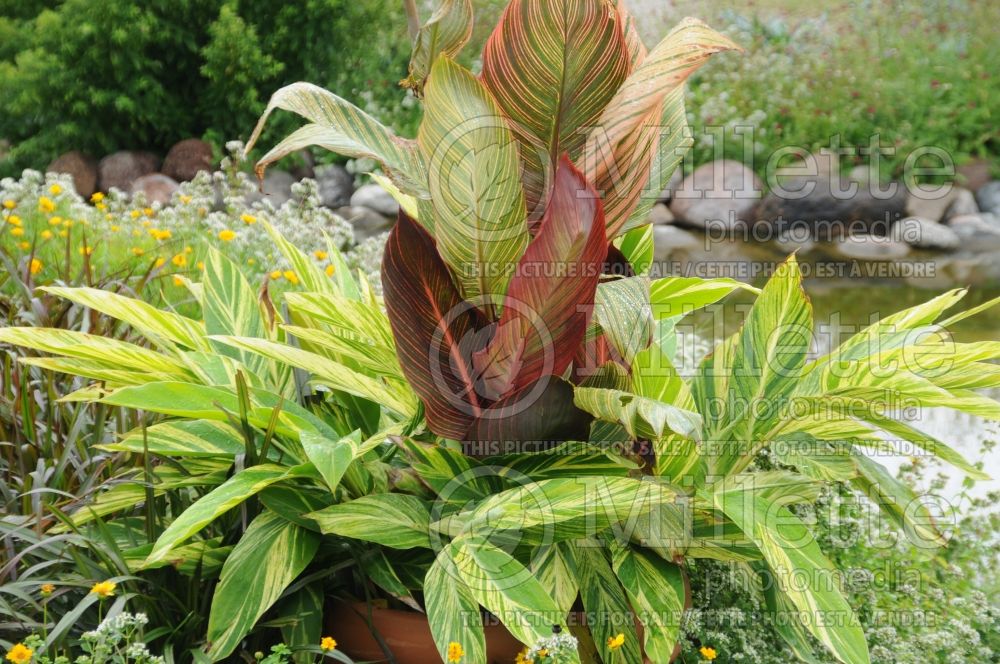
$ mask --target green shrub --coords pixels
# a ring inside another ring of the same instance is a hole
[[[400,3],[384,3],[373,0],[312,0],[292,6],[263,0],[151,0],[140,4],[129,0],[68,0],[47,3],[33,2],[0,20],[0,89],[4,89],[0,136],[14,145],[0,166],[0,174],[11,175],[26,167],[42,167],[60,153],[76,148],[100,156],[118,149],[147,149],[162,152],[182,138],[205,135],[217,143],[248,134],[270,91],[285,83],[307,79],[344,90],[353,101],[405,129],[414,111],[398,105],[405,97],[395,84],[405,76],[409,52]]]

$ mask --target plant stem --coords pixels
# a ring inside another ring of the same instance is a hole
[[[415,41],[420,27],[420,22],[418,10],[416,4],[416,0],[403,0],[405,9],[407,14],[408,26],[409,34],[411,41]]]

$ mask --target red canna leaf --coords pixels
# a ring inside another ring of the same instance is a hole
[[[403,373],[423,402],[428,428],[437,435],[458,440],[463,438],[470,425],[483,412],[484,404],[477,392],[471,354],[486,345],[487,323],[476,308],[462,299],[430,235],[405,213],[401,214],[387,241],[382,266],[384,299]]]
[[[601,202],[583,176],[564,155],[558,166],[551,198],[538,233],[521,258],[506,295],[500,321],[493,339],[487,347],[472,357],[483,382],[484,393],[495,399],[523,389],[543,376],[550,375],[561,376],[570,364],[584,337],[593,306],[595,293],[604,265],[608,248]]]

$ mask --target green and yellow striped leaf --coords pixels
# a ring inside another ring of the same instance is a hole
[[[648,272],[652,264],[654,257],[653,224],[645,224],[632,229],[615,239],[614,243],[633,267],[636,274],[642,276]]]
[[[430,548],[430,505],[416,496],[394,493],[370,494],[345,503],[331,506],[308,515],[318,523],[323,533],[371,542],[397,549]]]
[[[682,316],[719,301],[736,290],[744,290],[754,293],[761,292],[748,284],[728,278],[705,279],[694,277],[669,277],[652,281],[650,288],[650,302],[655,316],[658,320]]]
[[[580,157],[590,128],[597,125],[602,113],[631,71],[631,63],[621,25],[604,0],[513,0],[509,4],[484,49],[482,80],[511,121],[524,165],[522,174],[530,219],[536,222],[541,216],[559,159],[565,154],[575,161]]]
[[[260,618],[279,598],[289,584],[301,573],[314,557],[319,545],[319,536],[292,523],[271,512],[265,512],[256,517],[236,544],[224,565],[213,597],[207,630],[208,654],[214,662],[228,657]]]
[[[588,336],[595,335],[597,330],[602,331],[616,354],[615,359],[631,364],[639,352],[648,347],[652,339],[654,322],[649,302],[649,280],[642,276],[617,279],[600,283],[596,291],[593,317]]]
[[[471,590],[461,581],[455,562],[460,552],[458,545],[453,542],[443,547],[428,570],[423,585],[424,599],[429,625],[442,662],[447,662],[450,643],[460,643],[468,662],[487,662],[486,647],[479,603]]]
[[[331,440],[315,434],[304,432],[300,435],[300,441],[306,456],[323,478],[331,492],[335,492],[342,478],[350,465],[359,455],[361,440],[361,431],[356,431],[349,436],[336,440]]]
[[[538,547],[533,554],[530,563],[530,568],[540,583],[550,595],[561,613],[565,615],[569,613],[579,594],[579,585],[573,561],[572,542],[560,542]]]
[[[680,636],[680,626],[684,613],[687,592],[683,572],[679,566],[638,547],[617,545],[612,547],[612,557],[615,574],[628,595],[629,603],[643,627],[643,652],[652,662],[670,662]]]
[[[674,168],[690,145],[690,138],[684,136],[686,121],[683,105],[683,85],[686,79],[715,53],[738,48],[735,44],[700,21],[689,18],[683,21],[649,53],[618,89],[606,106],[586,141],[584,163],[588,180],[604,193],[608,237],[614,237],[630,229],[629,221],[644,192],[652,175],[662,183],[652,196],[658,196]]]
[[[702,418],[698,413],[682,409],[664,402],[621,390],[577,387],[574,394],[574,405],[603,421],[621,424],[633,440],[647,439],[654,440],[662,437],[671,432],[686,436],[693,435],[702,426]]]
[[[627,662],[643,662],[635,626],[634,608],[630,603],[610,563],[606,553],[607,546],[602,540],[588,539],[578,541],[571,552],[580,588],[580,596],[587,615],[587,623],[603,662],[613,662],[617,659]],[[625,640],[617,652],[610,648],[608,641],[622,634]]]
[[[420,96],[433,66],[441,55],[454,59],[470,39],[473,27],[473,8],[471,0],[442,0],[440,5],[427,22],[421,26],[414,41],[409,67],[409,76],[402,84]]]
[[[246,444],[242,435],[228,423],[210,420],[181,420],[173,422],[166,422],[154,425],[145,429],[145,436],[142,429],[133,430],[119,442],[98,446],[110,451],[125,451],[138,454],[147,453],[175,457],[235,457],[246,452]]]
[[[278,108],[296,113],[311,122],[293,133],[258,161],[256,169],[261,178],[268,165],[291,153],[311,145],[316,145],[348,157],[373,159],[379,162],[392,180],[406,193],[419,196],[426,193],[426,180],[422,163],[414,142],[396,137],[390,130],[353,104],[330,92],[311,84],[300,82],[285,86],[273,94],[244,151],[249,154],[264,128],[271,113]]]
[[[506,292],[508,283],[529,239],[523,194],[518,174],[518,148],[498,107],[487,89],[469,72],[445,56],[435,62],[426,88],[425,113],[417,138],[427,168],[433,215],[432,223],[422,214],[424,227],[432,230],[439,253],[450,268],[464,298],[490,312]]]

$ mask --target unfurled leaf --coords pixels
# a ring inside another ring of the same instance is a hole
[[[482,377],[486,391],[497,398],[525,388],[544,376],[562,374],[570,364],[584,337],[593,305],[595,293],[607,251],[601,202],[579,172],[565,156],[560,162],[552,195],[538,234],[524,252],[507,292],[500,321],[493,338],[484,350],[474,355],[474,362]]]
[[[273,94],[246,147],[247,155],[258,139],[271,113],[278,108],[297,113],[311,122],[293,133],[258,161],[256,169],[260,178],[268,165],[291,153],[312,145],[316,145],[345,156],[357,158],[370,158],[379,162],[393,181],[407,194],[420,195],[426,191],[425,174],[414,142],[396,137],[391,131],[362,110],[334,94],[312,84],[299,82],[284,87]]]
[[[680,636],[680,628],[688,592],[682,570],[679,566],[638,547],[618,545],[612,548],[612,560],[615,573],[627,593],[630,605],[643,626],[643,651],[650,660],[656,662],[669,662],[672,658]]]
[[[682,136],[686,123],[683,106],[683,85],[686,79],[713,54],[739,47],[700,21],[688,18],[683,21],[649,53],[616,92],[588,137],[583,158],[587,178],[604,197],[608,237],[615,237],[628,229],[628,223],[643,193],[657,197],[664,186],[651,193],[645,189],[653,174],[664,184],[690,144],[690,138]]]
[[[636,632],[634,611],[606,555],[606,545],[601,541],[594,539],[578,541],[572,551],[573,562],[580,588],[580,596],[588,618],[588,627],[591,631],[603,661],[612,663],[617,657],[626,662],[642,662],[642,657]],[[607,641],[623,634],[624,641],[617,653],[610,648]]]
[[[530,566],[531,570],[541,584],[553,599],[560,611],[564,614],[568,614],[576,600],[579,593],[579,585],[574,567],[571,547],[575,545],[571,542],[560,542],[537,548],[532,556]]]
[[[304,431],[299,438],[307,457],[323,478],[330,491],[336,491],[341,479],[350,465],[359,455],[361,440],[361,431],[356,431],[350,435],[339,440],[331,440]]]
[[[669,277],[653,281],[650,287],[650,303],[657,319],[665,319],[686,315],[696,310],[719,301],[736,290],[744,290],[755,293],[761,292],[748,284],[730,278],[704,279],[693,277]]]
[[[591,326],[603,332],[608,342],[615,353],[614,358],[628,366],[632,363],[638,353],[649,346],[652,339],[654,323],[649,303],[649,280],[644,277],[632,277],[607,281],[599,284],[596,293],[593,320]]]
[[[491,314],[506,292],[508,283],[529,239],[523,194],[519,177],[518,149],[505,120],[488,90],[467,70],[444,56],[435,62],[426,90],[426,109],[418,136],[418,143],[427,167],[433,219],[421,218],[433,232],[439,254],[448,266],[464,298]]]
[[[423,89],[432,67],[441,55],[455,58],[468,41],[472,33],[473,25],[473,9],[471,0],[442,0],[439,7],[425,24],[421,26],[414,41],[409,67],[409,77],[403,82],[404,86],[412,89],[419,95]]]
[[[365,496],[351,501],[331,506],[308,516],[317,522],[324,533],[361,540],[399,549],[430,548],[430,508],[429,504],[411,495],[395,493],[383,493]]]
[[[195,419],[160,423],[147,428],[134,430],[124,437],[120,442],[103,445],[102,449],[113,451],[127,451],[139,454],[146,452],[165,456],[184,457],[234,457],[246,452],[245,441],[241,433],[225,422]]]
[[[423,584],[425,605],[429,626],[442,662],[447,661],[450,643],[460,643],[469,662],[487,662],[485,638],[480,614],[481,610],[476,595],[461,581],[455,561],[460,554],[459,546],[453,542],[443,547],[428,570]]]
[[[285,589],[311,561],[319,546],[320,537],[270,512],[266,512],[255,518],[234,548],[225,563],[213,598],[207,634],[210,646],[208,655],[215,661],[225,658],[231,653],[264,613],[281,595]]]
[[[588,413],[574,405],[574,392],[572,386],[556,376],[545,376],[534,383],[499,400],[485,408],[466,433],[464,440],[472,442],[498,444],[514,442],[532,442],[540,445],[573,440],[583,440],[587,438],[592,418]]]
[[[438,255],[433,239],[415,222],[402,213],[387,242],[382,265],[383,286],[386,308],[395,339],[399,363],[407,379],[424,404],[428,428],[439,436],[461,440],[471,424],[483,411],[484,404],[476,388],[476,375],[471,358],[480,339],[476,334],[485,324],[478,309],[463,300],[453,282],[447,267]]]
[[[602,113],[630,72],[631,64],[621,27],[604,0],[513,0],[508,6],[484,50],[482,80],[508,117],[521,148],[524,186],[530,220],[537,220],[541,217],[559,160],[565,154],[575,161],[580,156],[589,129],[597,124]]]
[[[575,391],[575,405],[598,419],[622,425],[633,440],[655,440],[671,432],[686,436],[692,435],[701,427],[702,421],[701,416],[695,412],[682,409],[667,403],[620,390],[578,387]]]

